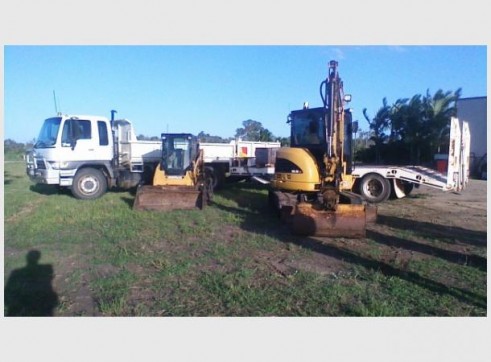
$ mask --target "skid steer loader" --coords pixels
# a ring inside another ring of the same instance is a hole
[[[199,149],[197,138],[190,134],[175,134],[163,133],[161,137],[162,141],[162,156],[161,161],[154,171],[152,185],[142,185],[138,187],[133,207],[134,210],[146,210],[167,211],[179,209],[191,209],[198,208],[202,209],[211,201],[213,189],[212,173],[204,167],[203,156],[203,151]]]
[[[294,233],[302,235],[337,237],[366,237],[366,223],[375,221],[377,208],[366,204],[360,195],[351,192],[355,178],[351,175],[352,163],[352,128],[357,126],[353,123],[350,110],[343,107],[352,98],[348,95],[344,95],[342,82],[338,74],[336,61],[330,61],[328,78],[321,83],[320,90],[323,106],[310,109],[306,103],[303,109],[292,111],[288,118],[291,128],[291,147],[279,149],[276,154],[275,173],[269,194],[270,202],[284,220],[291,224]]]

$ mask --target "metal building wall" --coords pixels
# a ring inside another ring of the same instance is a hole
[[[462,98],[457,101],[457,116],[460,121],[468,121],[471,135],[471,173],[478,174],[484,162],[486,162],[487,150],[487,97],[472,97],[470,98]]]

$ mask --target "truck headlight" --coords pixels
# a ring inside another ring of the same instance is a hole
[[[57,170],[64,169],[68,168],[69,164],[69,162],[65,161],[60,162],[52,161],[48,161],[48,163],[52,169]]]

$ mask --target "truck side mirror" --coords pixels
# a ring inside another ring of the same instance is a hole
[[[77,119],[71,119],[66,122],[69,122],[68,127],[69,125],[69,138],[70,146],[72,150],[73,151],[76,146],[78,138],[79,139],[81,135],[81,134],[79,126],[78,121]]]
[[[355,135],[358,131],[358,121],[353,121],[352,124],[352,133],[355,133]]]

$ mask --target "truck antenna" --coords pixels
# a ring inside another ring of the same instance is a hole
[[[56,96],[55,90],[53,90],[54,103],[55,109],[56,114],[58,114],[58,110]]]

